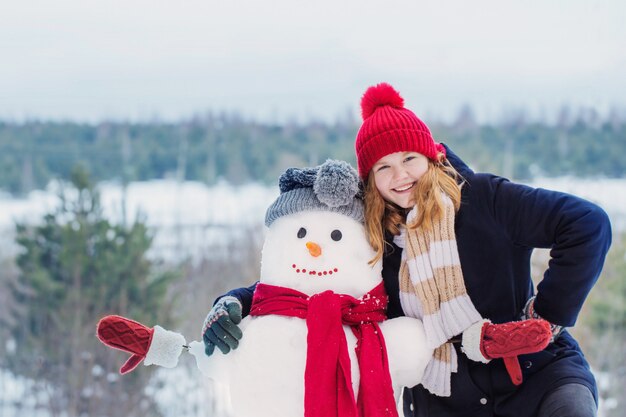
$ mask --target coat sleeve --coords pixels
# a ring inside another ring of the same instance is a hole
[[[550,260],[542,279],[538,285],[535,306],[537,313],[552,323],[564,326],[573,326],[588,294],[600,275],[612,238],[610,222],[606,212],[595,204],[569,194],[516,184],[500,177],[492,177],[492,210],[497,223],[501,226],[513,244],[533,248],[550,248]]]
[[[232,296],[236,298],[241,302],[242,306],[242,314],[245,318],[250,312],[253,295],[257,285],[258,281],[249,287],[236,288],[218,297],[214,302],[214,304],[223,297],[228,296]]]

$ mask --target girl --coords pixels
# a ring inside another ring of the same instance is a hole
[[[409,416],[596,416],[597,390],[595,380],[577,343],[564,328],[573,325],[588,293],[599,276],[611,239],[610,223],[604,211],[592,203],[567,194],[519,185],[493,175],[475,173],[447,147],[434,141],[429,129],[416,115],[406,108],[400,95],[389,84],[380,84],[366,90],[361,102],[363,121],[355,143],[359,173],[365,185],[365,217],[371,243],[383,263],[383,277],[389,298],[388,318],[404,315],[422,318],[429,338],[437,347],[439,365],[430,369],[430,379],[404,393],[404,413]],[[470,336],[486,318],[497,324],[539,316],[552,323],[553,339],[544,351],[518,357],[524,381],[520,386],[512,383],[504,360],[488,361],[473,352],[464,352],[456,336]],[[248,311],[254,287],[232,291],[217,302],[207,317],[204,332],[208,355],[217,346],[224,352],[235,347],[241,335],[235,325]],[[535,296],[530,274],[530,255],[535,247],[551,249],[551,259]],[[449,379],[448,389],[441,390],[437,382],[443,377]]]
[[[451,397],[435,396],[422,386],[412,388],[409,409],[416,416],[508,416],[595,416],[597,397],[596,383],[578,344],[563,327],[573,325],[587,295],[600,273],[611,239],[610,222],[603,210],[591,203],[566,194],[518,185],[496,176],[475,173],[445,146],[435,143],[427,126],[404,106],[401,96],[388,84],[380,84],[367,90],[362,100],[363,122],[355,141],[359,173],[365,183],[366,222],[372,245],[383,260],[383,275],[390,301],[387,316],[407,315],[427,318],[431,314],[450,314],[447,300],[469,295],[469,304],[452,311],[457,320],[465,320],[462,326],[470,329],[473,312],[496,323],[541,316],[552,324],[554,340],[544,351],[519,357],[525,382],[517,387],[508,380],[503,361],[492,361],[486,364],[469,360],[455,343],[458,370],[451,378]],[[530,274],[530,256],[534,247],[551,248],[551,260],[535,296]],[[434,283],[448,284],[435,290],[442,297],[438,307],[425,304],[422,293]],[[453,230],[447,236],[439,230]]]

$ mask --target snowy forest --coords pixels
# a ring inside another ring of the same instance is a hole
[[[271,124],[251,121],[236,113],[208,113],[177,123],[156,121],[149,123],[104,122],[93,124],[31,121],[22,123],[0,122],[0,189],[16,194],[23,194],[35,188],[45,187],[51,178],[68,179],[73,166],[83,163],[88,168],[93,180],[143,181],[155,178],[171,178],[200,181],[211,185],[221,178],[233,184],[260,181],[272,184],[285,166],[313,166],[329,158],[342,159],[354,164],[354,140],[359,124],[353,117],[338,118],[334,123],[320,122]],[[622,157],[626,152],[626,114],[615,108],[605,116],[590,108],[573,109],[563,106],[553,121],[528,117],[523,111],[510,111],[497,122],[486,124],[478,123],[471,106],[463,106],[452,123],[428,122],[436,140],[446,143],[471,163],[475,171],[494,172],[509,178],[527,180],[537,176],[561,176],[565,175],[618,178],[626,176],[626,160]]]
[[[55,183],[56,204],[37,218],[11,220],[0,251],[0,417],[27,415],[47,417],[108,416],[221,416],[217,387],[204,386],[190,359],[170,373],[143,366],[123,377],[117,373],[126,356],[103,347],[95,337],[96,322],[105,314],[119,314],[143,322],[176,329],[197,339],[202,321],[215,297],[229,289],[254,282],[258,274],[263,233],[261,211],[255,220],[232,225],[179,223],[167,229],[152,226],[146,213],[123,213],[113,219],[104,208],[100,190],[103,183],[115,183],[124,191],[129,184],[166,179],[181,183],[192,181],[211,187],[221,183],[233,188],[254,182],[268,187],[271,196],[278,174],[290,166],[316,165],[328,158],[343,159],[355,164],[353,146],[358,123],[349,117],[334,123],[320,122],[274,124],[254,122],[234,114],[208,114],[177,123],[155,122],[105,122],[89,124],[36,121],[0,123],[0,209],[10,201],[22,199]],[[615,111],[605,118],[590,110],[563,109],[555,122],[528,120],[521,111],[495,124],[479,124],[469,107],[462,110],[454,122],[432,124],[434,138],[451,146],[477,171],[488,171],[521,181],[553,177],[626,179],[626,118]],[[602,275],[586,303],[573,332],[581,342],[599,381],[605,417],[622,415],[626,393],[626,231],[615,227],[613,243]],[[218,237],[205,240],[200,255],[189,255],[184,245],[178,247],[180,256],[165,259],[151,251],[159,233],[183,234],[190,228],[212,231]],[[538,251],[534,259],[535,280],[540,279],[547,262],[547,251]]]

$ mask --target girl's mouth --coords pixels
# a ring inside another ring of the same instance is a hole
[[[392,189],[392,191],[401,193],[404,192],[405,192],[413,188],[415,184],[415,182],[399,187],[395,188]]]

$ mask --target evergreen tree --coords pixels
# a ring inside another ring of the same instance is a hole
[[[95,335],[97,320],[107,314],[121,314],[146,323],[168,324],[167,286],[177,275],[171,272],[157,272],[145,255],[153,240],[144,222],[138,221],[129,226],[112,224],[103,217],[99,196],[84,169],[77,168],[71,174],[71,186],[60,192],[60,207],[44,217],[42,224],[33,228],[18,223],[16,238],[23,250],[16,260],[21,272],[21,282],[29,290],[16,292],[15,298],[26,307],[12,333],[19,349],[7,359],[12,372],[36,381],[35,387],[47,393],[47,408],[55,415],[79,416],[86,415],[132,416],[158,413],[152,400],[145,395],[145,388],[151,373],[145,368],[119,379],[116,371],[126,358],[118,352],[114,352],[100,344]]]

